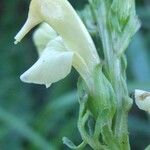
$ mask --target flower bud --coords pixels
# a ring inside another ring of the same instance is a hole
[[[150,92],[145,91],[136,89],[135,92],[135,100],[136,104],[139,108],[140,109],[141,109],[150,113]]]

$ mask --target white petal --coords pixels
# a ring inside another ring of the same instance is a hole
[[[150,92],[148,92],[141,90],[135,90],[135,101],[137,106],[141,109],[150,113]]]
[[[70,73],[72,64],[73,54],[72,52],[64,51],[62,51],[66,49],[65,48],[59,40],[61,39],[57,38],[58,39],[54,40],[48,44],[47,48],[46,48],[37,62],[28,70],[20,77],[23,82],[31,83],[42,84],[46,85],[46,87],[48,87],[53,83],[58,81],[64,78]]]
[[[38,52],[39,56],[43,51],[50,40],[52,40],[58,36],[57,33],[46,23],[42,23],[44,24],[41,24],[39,28],[34,32],[33,36],[33,40],[36,47],[37,47]]]

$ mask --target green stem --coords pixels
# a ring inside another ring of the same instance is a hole
[[[106,7],[104,1],[99,2],[102,3],[98,6],[100,6],[97,10],[97,11],[95,10],[96,15],[97,17],[97,21],[99,32],[99,34],[101,37],[102,42],[103,46],[103,50],[106,63],[106,64],[109,68],[107,69],[112,70],[112,66],[113,54],[113,50],[111,44],[109,37],[110,39],[110,37],[107,27],[106,12],[107,14],[106,9]]]
[[[124,146],[121,148],[125,150],[130,149],[129,144],[128,136],[127,119],[127,113],[125,109],[124,111],[124,97],[128,97],[127,93],[128,93],[126,89],[127,89],[127,85],[126,84],[122,84],[122,73],[121,62],[117,55],[113,49],[114,46],[113,45],[110,32],[107,25],[107,19],[106,21],[107,15],[107,11],[104,1],[101,1],[97,10],[95,10],[95,12],[97,16],[97,21],[99,29],[99,34],[100,34],[103,46],[103,50],[106,63],[106,69],[108,77],[113,87],[116,94],[117,109],[116,114],[114,125],[114,133],[115,137],[119,140],[119,144]],[[123,82],[126,83],[126,82],[127,81]]]

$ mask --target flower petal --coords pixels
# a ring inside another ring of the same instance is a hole
[[[150,113],[150,92],[148,92],[141,90],[135,90],[135,100],[136,104],[139,108],[140,109],[141,109]]]
[[[45,84],[47,88],[53,83],[58,81],[64,78],[70,73],[71,69],[73,56],[73,52],[65,51],[66,50],[64,44],[63,46],[60,40],[61,40],[61,38],[57,38],[54,40],[49,42],[46,48],[43,52],[41,56],[37,62],[28,70],[23,74],[22,74],[20,78],[23,82],[41,84]]]
[[[46,47],[46,46],[50,40],[52,40],[58,36],[56,32],[46,23],[42,23],[44,24],[41,24],[39,28],[34,32],[33,36],[33,40],[36,47],[37,47],[38,53],[40,55]]]

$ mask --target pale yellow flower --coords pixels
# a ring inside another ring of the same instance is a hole
[[[50,49],[48,50],[54,49],[58,52],[57,48],[59,47],[58,40],[56,43],[55,41],[55,46],[51,47],[51,41],[49,41],[48,47],[46,44],[50,38],[51,37],[50,33],[51,31],[54,36],[57,34],[53,32],[57,32],[59,36],[59,40],[63,41],[61,47],[62,45],[64,53],[67,53],[71,57],[68,61],[72,60],[72,64],[75,68],[85,80],[87,82],[88,86],[92,86],[91,76],[96,65],[100,63],[100,59],[99,58],[94,44],[87,30],[79,17],[73,8],[67,0],[32,0],[30,4],[29,12],[27,20],[25,24],[19,32],[15,37],[16,41],[14,42],[16,43],[20,42],[22,39],[33,27],[42,22],[46,22],[50,27],[48,30],[47,34],[41,38],[41,36],[37,37],[36,35],[35,45],[37,46],[38,50],[41,55],[39,61],[43,60],[43,57],[45,60],[45,57],[46,53],[44,49]],[[67,60],[64,55],[60,60],[56,60],[60,63],[61,66],[62,61]],[[52,56],[47,54],[49,61],[52,60],[50,56]],[[42,49],[44,50],[44,54],[42,54],[42,53]],[[59,55],[58,53],[56,57],[60,56]],[[53,68],[55,71],[55,66],[54,68]],[[41,30],[43,30],[42,27]],[[57,61],[52,61],[55,62]]]

